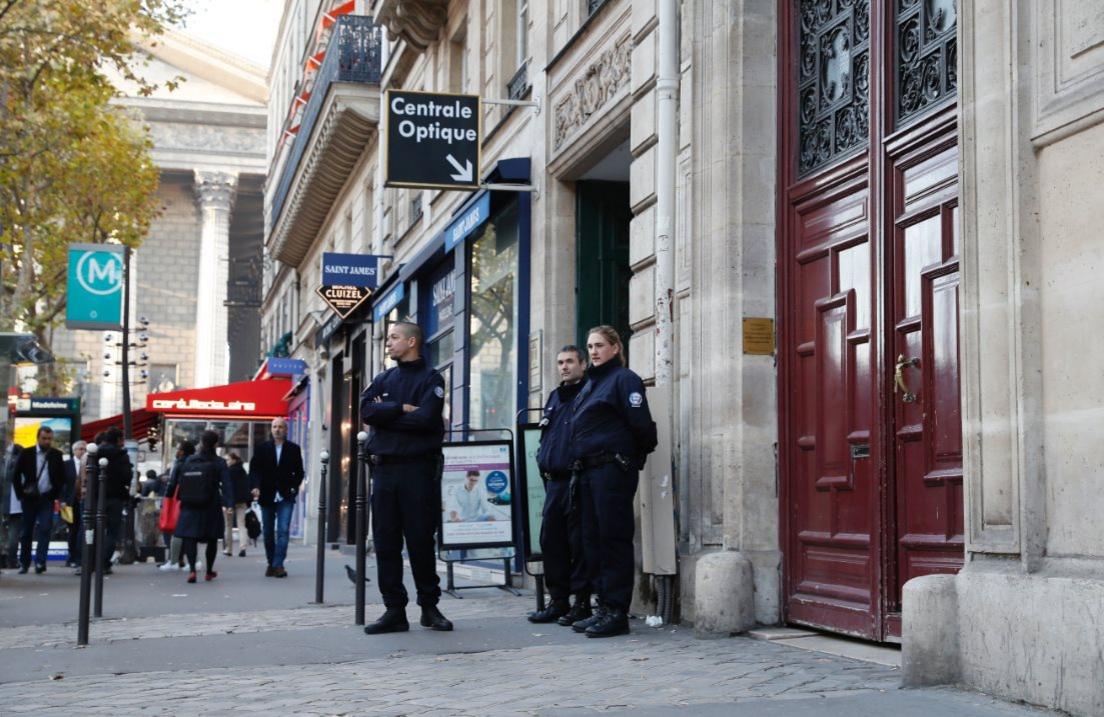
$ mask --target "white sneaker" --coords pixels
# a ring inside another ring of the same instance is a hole
[[[159,568],[157,570],[165,572],[178,571],[182,569],[177,563],[167,562],[157,567]]]

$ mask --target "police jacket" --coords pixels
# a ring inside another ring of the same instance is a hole
[[[370,454],[384,456],[408,456],[435,455],[440,453],[444,434],[443,408],[444,396],[444,378],[436,371],[428,367],[423,358],[408,362],[402,362],[376,376],[361,396],[360,410],[362,422],[370,427],[367,449]],[[403,404],[416,406],[417,410],[407,413],[403,413]]]
[[[643,382],[638,375],[623,366],[619,357],[615,356],[604,364],[587,369],[588,381],[573,402],[572,439],[572,454],[577,459],[616,453],[629,459],[636,468],[642,468],[647,455],[653,451],[658,443],[656,426],[650,415]]]
[[[571,469],[574,458],[571,453],[572,417],[571,407],[574,400],[586,383],[586,378],[572,385],[562,384],[552,391],[545,406],[541,423],[541,438],[536,458],[538,466],[542,474],[568,473]]]

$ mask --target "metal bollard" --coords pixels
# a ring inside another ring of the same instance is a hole
[[[81,551],[81,568],[78,625],[78,646],[87,646],[89,637],[89,625],[92,579],[95,542],[93,523],[93,503],[98,492],[97,468],[96,457],[99,448],[94,442],[87,445],[87,459],[85,475],[80,477],[84,484],[82,504],[81,527],[84,533]]]
[[[315,596],[315,603],[322,604],[324,593],[324,568],[325,556],[327,477],[329,457],[328,451],[323,450],[320,454],[321,467],[318,500],[318,515]]]
[[[368,460],[367,449],[368,434],[362,431],[357,434],[358,450],[356,509],[356,548],[355,625],[365,625],[365,595],[367,520],[367,491],[366,468]]]
[[[105,555],[106,546],[105,527],[106,515],[105,502],[108,459],[102,456],[98,461],[99,471],[99,476],[97,488],[95,524],[95,549],[94,553],[95,571],[95,584],[93,616],[98,618],[102,616],[103,597],[104,561],[110,555]]]

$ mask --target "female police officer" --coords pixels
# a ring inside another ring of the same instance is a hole
[[[632,596],[634,576],[633,538],[635,530],[633,503],[640,471],[647,456],[657,446],[657,432],[647,404],[643,382],[637,374],[622,365],[622,346],[617,331],[609,326],[598,326],[588,332],[587,349],[592,364],[587,371],[588,381],[574,402],[572,449],[578,474],[584,556],[592,588],[597,591],[599,606],[593,617],[573,623],[573,629],[590,637],[605,637],[629,633],[628,613]]]

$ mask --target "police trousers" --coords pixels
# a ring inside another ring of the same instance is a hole
[[[579,485],[583,546],[587,575],[600,603],[608,608],[627,612],[631,604],[634,581],[634,560],[633,539],[635,531],[633,508],[639,473],[635,470],[624,470],[615,462],[582,470],[579,475]]]
[[[544,579],[552,600],[565,600],[571,595],[589,595],[590,589],[583,553],[582,532],[578,501],[578,479],[548,480],[545,484],[546,495],[543,509],[540,540],[544,569]]]
[[[421,459],[371,466],[372,489],[371,500],[371,519],[374,549],[376,554],[378,585],[387,608],[401,609],[408,604],[408,594],[403,582],[403,547],[404,539],[417,593],[417,604],[424,607],[437,605],[440,597],[439,578],[436,571],[435,540],[441,514],[438,461],[436,455]]]

